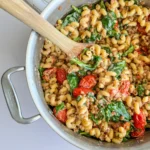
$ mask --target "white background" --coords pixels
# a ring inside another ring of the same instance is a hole
[[[27,125],[22,125],[15,122],[11,117],[8,110],[2,91],[1,86],[0,87],[0,149],[3,150],[78,150],[78,149],[64,140],[60,137],[47,125],[43,119],[41,119],[33,124]],[[15,66],[24,66],[25,64],[26,47],[31,30],[25,25],[11,16],[7,13],[0,9],[0,66],[0,78],[4,72],[8,69]],[[32,101],[27,85],[26,81],[25,72],[21,72],[13,75],[12,79],[19,97],[22,107],[24,116],[28,117],[34,114],[38,113]]]

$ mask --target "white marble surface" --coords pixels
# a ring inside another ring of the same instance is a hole
[[[78,149],[64,140],[60,137],[47,125],[43,119],[40,120],[32,124],[28,125],[22,125],[17,123],[12,119],[10,115],[0,86],[0,149],[3,150],[78,150]],[[8,14],[0,9],[0,53],[0,78],[4,72],[8,69],[15,66],[24,66],[25,62],[26,47],[31,30],[25,25]],[[33,103],[27,86],[25,73],[23,72],[13,75],[12,79],[19,97],[22,107],[24,116],[29,116],[37,113],[38,112]]]

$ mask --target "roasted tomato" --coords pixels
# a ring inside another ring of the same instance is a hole
[[[83,77],[80,82],[79,85],[79,87],[88,88],[93,88],[96,84],[96,77],[93,75],[88,75],[84,77]]]
[[[56,72],[56,76],[58,83],[63,84],[64,80],[66,80],[67,72],[66,73],[65,69],[62,68],[58,68]]]
[[[141,109],[140,114],[138,114],[134,113],[133,117],[134,123],[135,128],[140,129],[144,129],[146,124],[146,117]]]
[[[135,129],[136,127],[135,132],[134,130],[131,134],[132,137],[139,137],[144,135],[146,122],[146,117],[142,110],[140,110],[140,114],[138,114],[134,113],[133,117],[134,125]]]
[[[130,81],[129,80],[126,80],[122,81],[120,88],[119,89],[119,90],[121,94],[128,95],[129,94],[128,90],[129,92],[130,85]]]
[[[145,30],[145,27],[141,27],[139,23],[137,24],[138,30],[138,32],[145,35],[146,34],[147,34]]]
[[[92,94],[93,92],[91,89],[80,87],[77,88],[76,87],[73,91],[73,96],[76,97],[83,94],[87,94],[91,92]]]
[[[42,78],[44,79],[42,80],[49,81],[51,76],[56,73],[56,68],[51,68],[44,70]]]
[[[131,132],[131,136],[136,138],[139,137],[143,136],[145,132],[145,129],[141,129]]]
[[[60,110],[60,111],[56,113],[56,107],[55,109],[54,107],[53,112],[57,119],[63,123],[66,123],[67,117],[67,110],[66,109]]]

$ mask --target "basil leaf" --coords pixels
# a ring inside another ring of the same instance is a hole
[[[116,78],[118,78],[120,76],[126,65],[126,62],[124,61],[120,61],[122,62],[114,63],[108,68],[108,71],[111,71],[116,72],[117,76],[116,74]]]
[[[68,82],[70,86],[71,92],[75,89],[73,88],[76,88],[77,87],[79,82],[79,77],[74,73],[70,73],[72,74],[68,74],[67,77]]]
[[[38,70],[40,74],[40,77],[44,76],[43,75],[43,71],[44,73],[45,68],[39,67]]]
[[[132,44],[128,49],[128,50],[123,53],[123,56],[128,56],[128,54],[133,52],[134,50],[134,46]]]
[[[86,70],[92,71],[96,69],[99,65],[101,60],[101,57],[99,56],[93,56],[93,63],[95,64],[91,65],[93,64],[87,64],[81,61],[77,58],[75,58],[71,59],[71,63],[74,63],[78,65]]]
[[[88,43],[89,43],[101,40],[101,36],[98,32],[94,32],[90,35],[92,36],[88,38],[85,38],[85,42]]]
[[[119,40],[121,35],[121,33],[116,32],[118,31],[113,30],[109,30],[107,33],[110,38],[115,37],[115,39]]]
[[[120,121],[120,117],[123,116],[124,119],[121,121],[129,121],[131,120],[131,116],[130,115],[127,111],[125,106],[124,106],[123,102],[119,101],[114,101],[112,102],[105,107],[99,107],[100,110],[99,115],[100,117],[104,118],[107,122],[111,121],[118,122]]]
[[[139,96],[144,96],[145,89],[144,89],[143,85],[138,85],[137,90]]]
[[[60,103],[62,104],[56,106],[55,109],[56,109],[56,113],[57,113],[61,110],[63,110],[65,106],[64,102]]]
[[[98,123],[100,119],[99,118],[95,118],[95,117],[91,112],[90,117],[90,118],[94,123],[98,124]]]

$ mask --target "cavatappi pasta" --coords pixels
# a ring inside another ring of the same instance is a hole
[[[68,128],[79,134],[90,137],[93,137],[102,141],[120,143],[128,140],[131,138],[136,138],[144,135],[145,130],[148,126],[147,124],[150,120],[150,8],[146,8],[137,0],[112,0],[109,2],[100,1],[95,4],[87,5],[78,8],[72,5],[73,11],[62,19],[57,21],[56,28],[65,35],[77,42],[91,43],[95,43],[94,45],[83,50],[79,56],[70,60],[65,53],[50,41],[45,39],[44,45],[41,51],[42,56],[39,70],[41,78],[41,82],[44,93],[45,100],[49,106],[53,109],[54,114],[58,120],[65,124]]]

